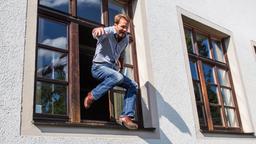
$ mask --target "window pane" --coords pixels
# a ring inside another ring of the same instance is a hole
[[[126,94],[118,92],[114,92],[113,94],[114,104],[114,115],[116,120],[118,120],[118,119],[121,114],[123,110],[124,104],[124,95]],[[137,113],[135,113],[135,120],[136,122],[138,119]],[[135,112],[137,111],[137,108],[135,104]]]
[[[194,91],[196,99],[196,101],[201,101],[202,103],[202,98],[201,87],[199,82],[193,81]]]
[[[191,60],[190,61],[190,68],[193,81],[194,80],[199,80],[197,68],[196,62]]]
[[[63,12],[68,13],[69,9],[68,11],[69,4],[69,0],[40,0],[40,5],[41,5],[55,9]]]
[[[212,66],[205,64],[203,64],[203,70],[204,76],[206,83],[211,83],[215,84],[215,83],[214,68]]]
[[[221,89],[222,96],[224,103],[224,105],[227,106],[234,106],[234,104],[231,91],[230,89],[222,88]]]
[[[220,109],[221,108],[217,107],[210,106],[210,108],[212,119],[214,125],[222,125],[222,119]]]
[[[222,69],[219,69],[218,67],[217,74],[218,72],[218,77],[220,84],[221,85],[229,87],[230,86],[229,75],[228,77],[228,72]]]
[[[56,47],[56,48],[67,49],[67,26],[66,24],[57,22],[42,18],[39,18],[38,36],[38,42],[45,45]]]
[[[224,58],[224,54],[222,50],[221,42],[220,41],[212,40],[213,51],[215,60],[222,62],[225,62]]]
[[[235,113],[235,110],[234,109],[226,108],[225,109],[225,115],[226,113],[228,127],[239,127],[237,117]]]
[[[124,62],[126,64],[133,64],[132,57],[132,49],[131,45],[127,45],[129,46],[125,49],[125,53]]]
[[[37,63],[37,76],[39,77],[51,79],[64,80],[68,81],[68,68],[67,63],[68,59],[67,54],[63,53],[57,52],[52,51],[39,48],[38,50]]]
[[[200,126],[206,126],[205,114],[204,107],[201,105],[197,105],[197,109],[199,120]]]
[[[122,112],[123,108],[123,102],[124,94],[122,93],[118,93],[114,92],[113,96],[114,102],[114,115],[116,120],[118,120],[119,117]]]
[[[67,92],[67,87],[62,85],[47,83],[41,82],[37,82],[36,89],[36,97],[35,112],[38,113],[52,114],[65,115],[67,114],[67,106],[66,102]]]
[[[186,42],[188,53],[194,53],[193,46],[193,41],[192,32],[190,30],[186,29],[185,30],[185,36]]]
[[[78,17],[80,17],[99,23],[101,23],[102,4],[102,0],[77,0],[77,13]]]
[[[114,16],[117,14],[121,13],[125,13],[125,11],[123,7],[117,3],[112,0],[109,0],[108,7],[109,5],[108,11],[109,9],[109,24],[110,26],[114,24]]]
[[[122,75],[123,74],[133,80],[134,80],[134,72],[132,68],[124,67],[122,71]]]
[[[208,85],[207,86],[207,91],[209,103],[219,104],[218,103],[218,93],[217,95],[218,91],[217,93],[217,87],[216,86]]]
[[[199,53],[199,55],[207,58],[211,58],[209,43],[209,41],[207,37],[203,35],[199,34],[197,34],[196,37],[197,44]]]

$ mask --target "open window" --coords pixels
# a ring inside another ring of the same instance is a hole
[[[125,90],[121,88],[116,87],[95,103],[87,111],[83,106],[83,100],[87,93],[95,87],[100,82],[91,77],[91,67],[96,45],[96,40],[91,37],[91,32],[94,27],[103,26],[108,26],[113,25],[114,16],[119,13],[127,13],[132,19],[132,1],[118,0],[96,0],[92,1],[76,0],[64,0],[60,3],[55,2],[58,0],[49,1],[47,0],[39,0],[38,11],[37,43],[36,60],[34,103],[34,111],[33,118],[35,122],[41,122],[77,123],[86,125],[103,126],[109,125],[118,127],[115,122],[121,112],[123,97]],[[134,42],[126,49],[124,69],[123,73],[138,82],[138,72],[136,56],[136,50]],[[140,95],[138,94],[136,110],[136,116],[135,120],[142,126],[140,99]],[[132,27],[130,27],[130,32],[134,35]]]

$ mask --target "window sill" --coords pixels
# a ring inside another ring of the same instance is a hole
[[[33,124],[40,126],[45,126],[62,127],[73,127],[78,128],[76,127],[83,128],[100,128],[107,129],[124,130],[130,130],[126,128],[125,127],[118,124],[116,122],[100,121],[83,120],[83,121],[79,123],[71,122],[65,122],[43,121],[33,121]],[[147,128],[139,127],[139,129],[133,131],[143,131],[154,132],[155,130],[155,128]]]
[[[245,138],[256,138],[256,135],[255,137],[254,133],[246,133],[234,131],[226,131],[228,130],[224,131],[218,130],[212,131],[204,130],[200,130],[200,131],[204,136],[209,137],[232,137],[236,136],[234,137]]]

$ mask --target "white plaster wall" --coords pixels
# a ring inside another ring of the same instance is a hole
[[[255,94],[256,92],[256,67],[255,56],[251,52],[251,40],[256,40],[255,26],[256,24],[255,16],[256,10],[254,7],[256,3],[254,0],[239,0],[235,1],[227,0],[158,0],[138,0],[135,16],[141,17],[146,28],[142,31],[135,27],[135,32],[138,31],[138,36],[143,36],[142,32],[146,33],[146,38],[138,38],[137,46],[149,51],[144,55],[142,50],[139,54],[143,57],[150,57],[143,67],[146,69],[150,68],[152,73],[148,74],[143,77],[143,82],[149,80],[156,94],[158,115],[156,117],[159,121],[160,139],[153,139],[132,135],[127,136],[123,135],[89,134],[84,134],[87,130],[97,132],[101,129],[79,129],[84,132],[80,134],[65,133],[61,132],[35,136],[31,135],[21,135],[21,130],[20,126],[21,120],[21,104],[23,75],[26,15],[26,0],[0,0],[0,104],[0,143],[7,144],[17,144],[21,143],[30,144],[55,144],[60,143],[75,144],[96,143],[94,144],[112,143],[116,144],[127,143],[139,143],[166,144],[170,143],[179,144],[209,144],[213,143],[218,144],[252,144],[256,143],[255,138],[227,135],[221,135],[199,136],[194,107],[192,101],[193,100],[189,86],[186,63],[184,55],[184,48],[182,43],[177,11],[178,6],[227,29],[233,33],[234,41],[239,69],[241,74],[242,84],[247,101],[249,113],[255,130],[256,122],[256,116],[253,112],[256,108],[255,104],[256,100]],[[141,11],[141,6],[146,11]]]

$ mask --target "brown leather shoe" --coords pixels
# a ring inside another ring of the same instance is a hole
[[[94,100],[93,97],[92,93],[90,91],[85,98],[84,101],[84,105],[85,109],[89,109]]]
[[[121,125],[125,125],[124,126],[129,129],[134,129],[132,130],[137,129],[138,129],[138,125],[132,121],[130,117],[126,116],[122,116],[124,117],[119,117],[119,121],[117,122]]]

